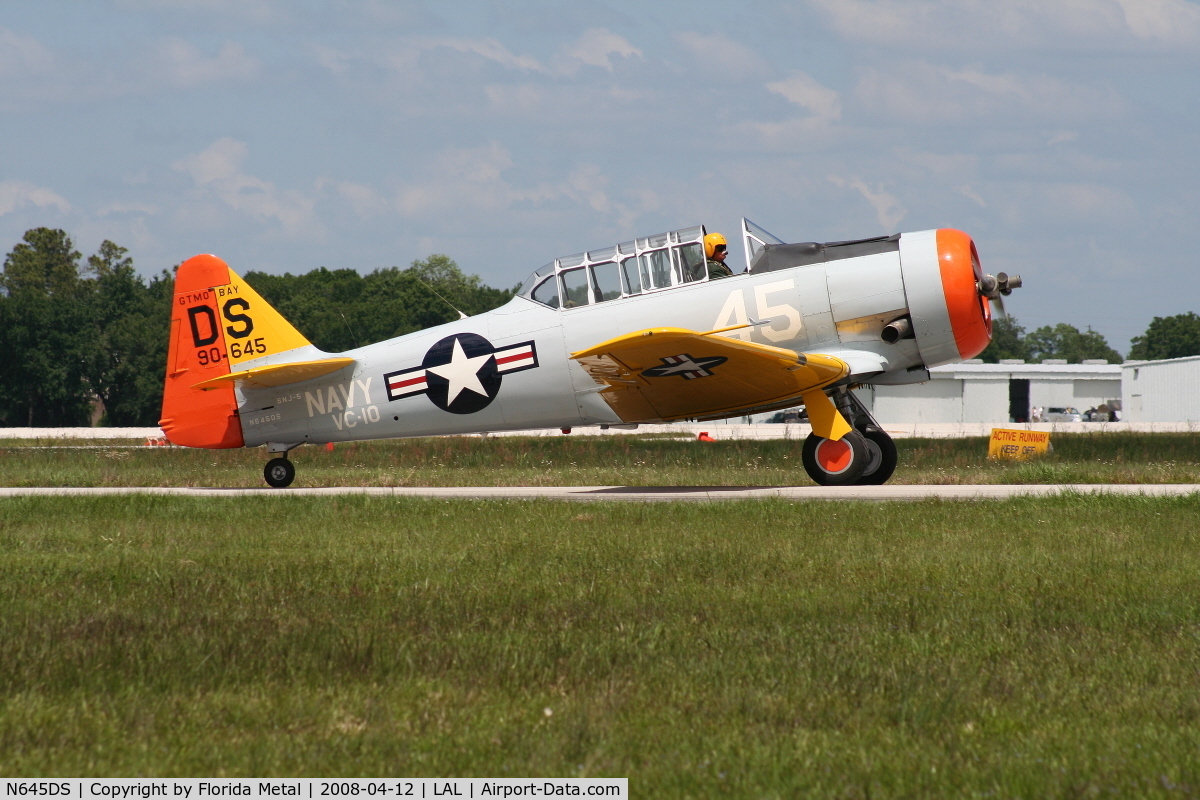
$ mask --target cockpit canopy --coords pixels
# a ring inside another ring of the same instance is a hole
[[[705,280],[708,276],[703,244],[704,226],[698,226],[636,239],[603,249],[590,251],[557,259],[533,273],[521,288],[520,295],[553,308],[573,308]]]
[[[526,280],[518,294],[548,307],[568,309],[709,280],[703,241],[706,231],[703,225],[640,238],[614,246],[557,259],[536,271]],[[759,256],[764,245],[781,244],[778,239],[747,220],[742,220],[742,235],[748,263]]]

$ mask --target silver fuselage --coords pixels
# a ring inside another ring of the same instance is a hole
[[[717,280],[706,280],[572,308],[551,308],[521,296],[492,311],[346,352],[356,363],[328,376],[270,389],[238,384],[237,399],[245,445],[308,443],[624,423],[607,404],[596,383],[569,354],[636,330],[667,326],[703,331],[760,321],[768,323],[734,330],[722,335],[807,353],[850,352],[867,356],[860,366],[850,359],[855,382],[910,383],[928,378],[923,367],[934,365],[934,359],[923,359],[916,338],[886,344],[879,336],[884,324],[911,312],[901,250],[757,274],[745,273]],[[499,389],[485,407],[466,413],[453,413],[435,405],[425,393],[391,399],[386,375],[420,367],[433,346],[451,336],[468,333],[484,338],[497,350],[532,341],[536,351],[536,366],[501,375]],[[262,359],[256,365],[324,356],[314,347]]]

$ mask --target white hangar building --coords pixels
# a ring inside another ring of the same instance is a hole
[[[1156,361],[1130,361],[1121,365],[1122,375],[1124,419],[1130,422],[1200,422],[1200,355]]]
[[[988,364],[975,360],[929,369],[931,380],[923,383],[858,389],[855,393],[872,408],[872,412],[881,424],[922,423],[997,423],[1029,421],[1031,408],[1073,407],[1081,413],[1104,404],[1120,407],[1122,403],[1122,365],[1098,361],[1086,361],[1082,364],[1068,364],[1062,360],[1048,360],[1038,364],[1027,364],[1019,360],[1005,360],[998,364]]]
[[[1028,421],[1032,408],[1076,408],[1080,413],[1104,405],[1118,409],[1120,421],[1132,423],[1187,423],[1200,425],[1200,355],[1173,359],[1112,364],[1097,360],[1072,365],[1057,359],[1035,364],[1013,359],[990,365],[977,359],[931,369],[929,382],[908,385],[863,387],[854,391],[882,424],[898,425],[913,424],[979,423],[998,424]],[[767,422],[773,414],[757,415],[752,421]]]

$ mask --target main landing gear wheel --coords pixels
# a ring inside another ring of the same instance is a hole
[[[879,430],[868,430],[861,433],[871,454],[867,465],[857,482],[860,485],[882,485],[891,477],[897,465],[898,459],[897,449],[892,439],[886,432]]]
[[[284,488],[290,485],[295,477],[295,466],[285,457],[277,457],[268,461],[264,469],[264,478],[269,485],[275,488]]]
[[[824,486],[840,486],[857,484],[872,459],[870,449],[862,434],[857,431],[852,431],[835,441],[810,433],[803,446],[802,459],[806,471],[815,482]]]

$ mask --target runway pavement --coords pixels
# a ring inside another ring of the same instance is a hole
[[[797,501],[813,500],[834,501],[914,501],[936,498],[946,500],[1002,500],[1016,497],[1073,494],[1143,495],[1153,497],[1200,495],[1200,484],[1124,484],[1112,485],[1072,484],[1066,485],[903,485],[836,487],[638,487],[616,486],[564,487],[355,487],[275,489],[263,488],[152,487],[44,488],[0,488],[0,498],[30,496],[68,496],[83,497],[144,494],[192,497],[236,497],[259,496],[292,497],[362,495],[377,497],[459,498],[485,500],[520,499],[541,499],[579,501],[718,501],[775,498]]]

